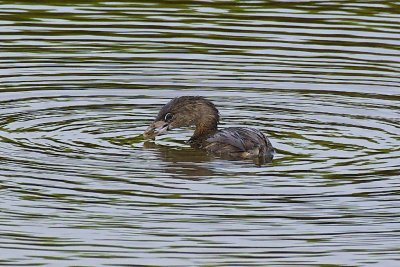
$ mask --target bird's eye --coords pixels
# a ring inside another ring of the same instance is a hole
[[[169,121],[173,118],[173,114],[171,113],[167,113],[164,118],[165,121]]]

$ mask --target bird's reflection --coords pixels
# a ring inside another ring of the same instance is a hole
[[[216,175],[216,172],[206,167],[204,163],[202,166],[201,162],[202,163],[210,161],[214,158],[205,152],[201,150],[194,149],[190,147],[179,147],[179,149],[175,149],[169,146],[157,144],[150,141],[146,141],[143,145],[143,149],[151,150],[155,152],[159,159],[167,163],[172,163],[167,165],[166,172],[176,174],[183,177],[188,178],[204,177]]]
[[[216,157],[208,154],[204,151],[190,147],[185,147],[179,146],[177,149],[170,146],[158,144],[152,141],[145,141],[142,148],[154,151],[158,158],[168,164],[167,165],[166,172],[176,174],[188,178],[192,178],[207,177],[217,175],[219,171],[211,169],[212,165],[204,163],[216,160]],[[244,165],[253,164],[260,167],[272,161],[263,159],[256,158],[251,161],[235,160],[225,157],[218,157],[219,159],[239,162]],[[237,166],[236,162],[234,166]]]

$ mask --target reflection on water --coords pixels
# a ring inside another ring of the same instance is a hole
[[[191,177],[197,179],[204,176],[204,177],[211,176],[216,174],[216,172],[212,170],[201,164],[202,163],[212,160],[212,157],[207,155],[204,151],[198,150],[191,148],[181,148],[177,149],[169,146],[161,145],[156,144],[152,142],[145,142],[143,148],[149,150],[153,151],[157,158],[162,160],[166,165],[164,165],[164,171],[168,173],[174,174],[178,177],[190,178]]]
[[[214,1],[105,2],[55,1],[51,3],[4,1],[0,3],[0,184],[1,194],[0,227],[0,266],[58,265],[152,265],[183,266],[214,265],[218,266],[313,265],[396,266],[400,259],[399,183],[400,155],[399,32],[398,4],[388,1],[376,3],[332,1],[248,1],[241,3]],[[204,95],[216,104],[222,116],[221,127],[247,126],[258,128],[270,138],[278,152],[273,162],[259,167],[250,161],[229,161],[212,157],[187,145],[191,130],[177,129],[153,142],[144,143],[140,135],[161,107],[172,98],[182,95]]]

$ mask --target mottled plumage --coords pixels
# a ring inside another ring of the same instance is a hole
[[[269,140],[259,130],[251,128],[235,127],[230,127],[218,131],[203,142],[202,147],[210,153],[231,158],[244,158],[263,157],[267,157],[266,160],[273,157],[274,150]]]
[[[147,129],[144,134],[145,138],[149,138],[153,139],[158,135],[174,128],[196,125],[194,133],[188,142],[193,146],[206,150],[208,153],[230,159],[253,158],[257,158],[263,162],[272,160],[274,153],[274,149],[266,136],[258,130],[253,128],[238,127],[234,127],[218,130],[219,113],[214,104],[205,98],[198,96],[183,96],[170,100],[160,111],[153,122]]]

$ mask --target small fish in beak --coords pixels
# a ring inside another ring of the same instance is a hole
[[[160,135],[168,131],[169,127],[169,123],[168,123],[164,121],[157,121],[155,122],[154,122],[147,128],[143,134],[144,138],[146,139],[150,139],[154,140],[156,136]]]

